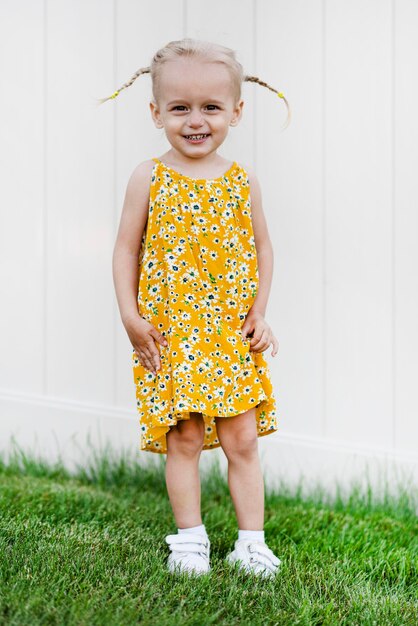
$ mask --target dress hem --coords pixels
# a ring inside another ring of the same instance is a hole
[[[243,414],[253,408],[257,408],[264,404],[275,406],[275,401],[264,393],[265,398],[258,399],[256,403],[244,408],[238,413],[227,415],[221,415],[217,414],[211,415],[205,412],[204,415],[210,418],[213,417],[220,417],[228,419],[228,418]],[[187,410],[179,414],[186,416],[178,418],[172,425],[161,425],[160,428],[164,428],[164,432],[156,439],[153,441],[158,441],[162,439],[165,443],[165,447],[167,448],[166,439],[167,434],[172,426],[176,426],[179,421],[190,419],[190,413],[202,413],[202,411],[193,411]],[[277,422],[275,428],[270,428],[264,431],[259,431],[258,426],[257,413],[256,418],[257,437],[258,437],[275,432],[278,430]],[[145,451],[154,452],[162,454],[167,454],[167,449],[165,450],[156,448],[152,448],[147,446],[143,447],[141,442],[140,450]],[[202,450],[209,450],[221,446],[221,442],[215,444],[209,445],[205,443],[203,445]],[[203,422],[204,421],[203,414],[202,415]]]
[[[152,449],[148,447],[139,447],[140,451],[148,452],[167,455],[167,451],[160,450],[156,449]],[[275,427],[276,428],[271,428],[265,431],[266,432],[261,432],[257,433],[257,438],[261,437],[278,432],[279,428]],[[206,450],[211,450],[222,446],[220,442],[212,445],[202,445],[202,452]]]

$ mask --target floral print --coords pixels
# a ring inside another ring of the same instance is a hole
[[[180,420],[190,419],[190,412],[202,413],[205,429],[203,450],[219,447],[215,417],[229,418],[256,406],[256,421],[258,437],[277,431],[276,404],[268,367],[263,354],[250,351],[249,339],[242,339],[241,328],[257,294],[258,284],[258,265],[251,218],[251,200],[248,176],[244,168],[236,162],[218,179],[195,179],[183,175],[153,157],[148,218],[142,238],[139,257],[138,311],[140,315],[156,327],[168,342],[168,347],[155,342],[160,354],[161,368],[155,375],[142,365],[133,348],[132,363],[141,433],[141,450],[167,454],[166,432]]]

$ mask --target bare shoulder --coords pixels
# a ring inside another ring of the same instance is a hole
[[[253,174],[253,169],[246,164],[242,162],[240,162],[241,167],[250,175]]]
[[[251,191],[252,194],[256,195],[261,194],[261,190],[259,181],[257,176],[253,168],[246,165],[247,164],[241,163],[242,168],[245,170],[248,176],[248,180]]]
[[[139,163],[134,169],[131,175],[130,179],[133,183],[142,184],[145,182],[150,182],[152,170],[155,163],[152,159],[148,159]]]
[[[253,168],[248,166],[247,164],[241,163],[242,168],[245,170],[248,175],[248,179],[251,186],[253,185],[255,186],[259,184],[258,178],[257,177]]]
[[[255,242],[257,253],[271,246],[266,219],[264,214],[261,189],[259,181],[252,167],[247,167],[247,164],[242,164],[243,169],[247,172],[248,178],[251,201],[251,216]]]
[[[142,239],[148,216],[150,192],[151,173],[153,161],[149,160],[140,163],[135,167],[130,176],[127,184],[123,206],[120,221],[116,245],[126,249],[131,254],[136,256],[139,252]]]
[[[150,196],[151,172],[155,161],[148,160],[139,163],[132,172],[127,183],[123,211],[125,213],[131,213],[136,216],[140,216],[142,220],[146,219],[148,212],[148,208]]]
[[[130,176],[127,185],[126,194],[127,198],[131,200],[132,203],[137,205],[139,204],[145,206],[149,200],[151,179],[151,173],[155,162],[151,160],[147,160],[140,163],[135,167]]]

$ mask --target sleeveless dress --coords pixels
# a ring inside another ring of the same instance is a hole
[[[166,338],[168,347],[154,342],[160,353],[161,368],[155,375],[141,364],[133,348],[132,362],[141,435],[140,450],[167,454],[166,432],[180,420],[190,419],[190,412],[202,413],[205,429],[203,450],[219,447],[215,417],[229,418],[256,406],[257,437],[267,435],[277,430],[276,405],[268,366],[262,353],[250,352],[250,339],[242,339],[241,328],[257,294],[258,284],[258,266],[251,217],[251,203],[248,173],[236,161],[221,177],[214,179],[195,179],[181,174],[153,157],[148,217],[142,238],[139,255],[138,312]]]

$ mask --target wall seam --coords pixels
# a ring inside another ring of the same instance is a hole
[[[392,291],[392,366],[393,370],[392,375],[392,447],[396,450],[396,386],[397,380],[396,376],[397,372],[396,367],[396,267],[396,183],[396,119],[395,115],[396,111],[396,67],[395,63],[396,21],[396,10],[395,0],[391,1],[391,24],[392,22],[391,37],[392,56],[391,79],[392,86],[391,93],[391,158],[392,196],[391,200],[392,216],[392,283],[391,287]]]
[[[256,172],[257,170],[258,157],[257,150],[258,146],[256,141],[257,135],[257,96],[258,92],[256,88],[252,90],[253,96],[253,127],[252,131],[253,137],[252,136],[253,154],[253,165]],[[253,30],[252,34],[253,40],[253,63],[254,75],[257,76],[258,74],[257,65],[258,67],[257,46],[257,30],[258,26],[257,19],[257,9],[256,0],[253,0],[252,4],[253,14]]]
[[[48,174],[47,170],[48,164],[48,112],[47,108],[48,104],[47,92],[48,86],[48,30],[47,10],[48,12],[47,0],[44,0],[43,5],[43,108],[43,209],[42,213],[43,235],[43,265],[42,269],[43,281],[42,343],[43,348],[42,355],[42,386],[44,395],[48,395],[48,345],[47,341],[48,321],[48,218]]]
[[[327,164],[326,141],[327,134],[326,119],[326,100],[327,86],[326,77],[327,57],[326,36],[327,38],[326,21],[326,0],[322,0],[322,205],[323,209],[322,214],[322,260],[323,282],[322,323],[322,359],[323,363],[322,370],[323,379],[322,386],[323,402],[321,428],[323,437],[326,437],[327,431],[327,324],[327,229],[327,199],[326,192]]]
[[[112,156],[113,195],[113,232],[116,233],[117,229],[117,157],[116,153],[117,147],[117,104],[114,100],[113,113],[113,132],[112,141],[113,145]],[[117,304],[114,297],[113,314],[113,373],[112,371],[114,405],[118,405],[118,391],[117,370],[116,366],[117,360],[117,329],[119,321],[117,308]],[[117,89],[117,5],[116,7],[117,0],[113,0],[113,70],[113,84]],[[113,273],[113,258],[111,264]]]

